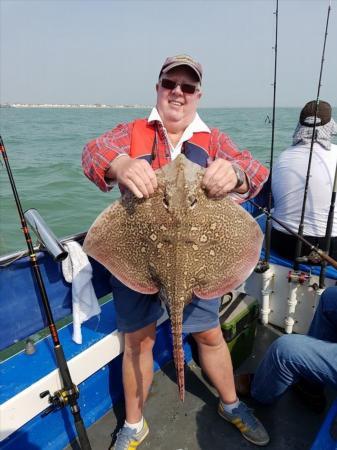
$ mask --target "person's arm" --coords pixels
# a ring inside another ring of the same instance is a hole
[[[219,198],[223,197],[229,193],[246,194],[249,189],[249,183],[246,175],[239,165],[232,163],[226,159],[218,158],[213,161],[210,161],[205,173],[203,180],[203,186],[210,197]]]
[[[220,197],[230,193],[234,197],[236,201],[241,202],[253,197],[259,192],[268,177],[269,171],[258,161],[254,159],[248,150],[239,151],[236,146],[226,134],[218,132],[218,130],[212,130],[212,139],[211,158],[215,160],[209,166],[206,171],[204,179],[204,184],[211,196]]]
[[[119,124],[118,126],[86,144],[83,150],[82,157],[82,166],[84,174],[104,192],[111,190],[114,185],[114,181],[108,174],[112,162],[116,159],[128,157],[130,151],[130,147],[132,127],[132,123]]]
[[[132,159],[127,155],[125,156],[117,157],[112,161],[106,174],[106,177],[116,181],[121,185],[130,190],[137,198],[147,198],[154,193],[154,191],[157,187],[157,179],[154,171],[149,163],[143,159]]]
[[[110,191],[116,182],[127,188],[139,198],[145,197],[147,198],[153,193],[157,186],[157,182],[155,174],[149,163],[143,159],[134,159],[129,156],[132,130],[132,124],[120,124],[116,128],[89,142],[84,148],[82,156],[82,165],[84,174],[104,192]]]

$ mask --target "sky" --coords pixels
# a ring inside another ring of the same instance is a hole
[[[172,0],[168,1],[62,0],[0,0],[0,103],[89,103],[153,105],[155,101],[155,86],[161,66],[167,56],[185,53],[200,61],[204,70],[202,107],[270,107],[273,98],[275,23],[276,0],[248,0],[188,1]],[[317,98],[318,85],[329,0],[279,0],[277,84],[276,106],[302,106],[306,101]],[[337,106],[337,0],[331,0],[331,10],[319,98]]]

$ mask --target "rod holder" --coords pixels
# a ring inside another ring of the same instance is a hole
[[[43,245],[55,261],[63,261],[68,256],[68,252],[66,251],[50,228],[47,225],[36,209],[32,208],[24,212],[25,218],[36,235],[38,239]]]

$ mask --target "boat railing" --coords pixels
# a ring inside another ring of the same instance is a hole
[[[0,317],[0,351],[44,329],[47,325],[37,287],[32,274],[30,259],[27,251],[0,256],[0,306],[2,313]],[[61,261],[55,261],[41,244],[34,247],[55,321],[56,322],[72,314],[72,285],[65,280],[62,271]],[[109,273],[105,268],[95,261],[90,259],[93,270],[93,285],[98,299],[110,293]],[[87,232],[82,232],[60,239],[61,244],[74,240],[81,244]]]
[[[16,260],[28,255],[28,250],[22,250],[20,251],[14,252],[6,254],[0,255],[0,268],[7,265]],[[86,231],[84,231],[61,238],[60,241],[62,244],[71,241],[76,241],[82,243],[86,235]],[[42,243],[39,243],[33,246],[35,252],[45,252],[46,250]]]

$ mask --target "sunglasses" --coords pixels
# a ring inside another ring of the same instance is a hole
[[[161,86],[166,89],[172,90],[176,88],[178,86],[180,86],[181,92],[189,94],[193,94],[198,90],[197,86],[191,84],[185,83],[178,83],[172,80],[163,78],[161,81]]]

